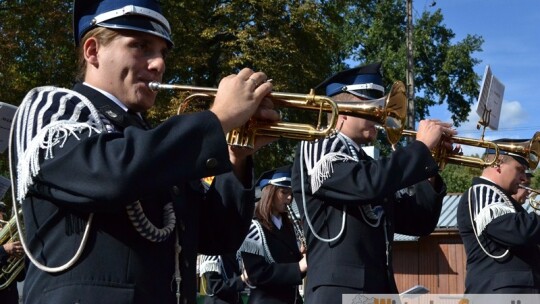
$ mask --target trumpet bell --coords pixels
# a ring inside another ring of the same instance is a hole
[[[540,132],[536,132],[533,136],[528,146],[523,148],[526,151],[528,151],[528,156],[529,168],[535,170],[538,165],[540,158]]]
[[[386,130],[388,141],[392,144],[396,144],[401,137],[405,126],[405,121],[407,116],[408,104],[406,93],[406,88],[402,81],[394,83],[387,98],[386,111],[386,117],[383,126]]]

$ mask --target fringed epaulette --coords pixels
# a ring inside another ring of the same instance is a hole
[[[476,230],[479,236],[489,223],[494,219],[500,216],[511,213],[516,213],[515,209],[510,200],[503,192],[494,186],[482,184],[472,186],[471,190],[474,198],[475,199],[471,203],[472,210],[475,222],[476,222]]]
[[[261,256],[265,258],[268,263],[273,263],[275,262],[270,252],[261,224],[256,220],[252,220],[252,222],[248,233],[244,241],[238,251],[238,257],[240,258],[241,252],[249,253]]]
[[[314,142],[302,142],[301,150],[303,149],[304,162],[310,181],[312,193],[314,193],[321,187],[322,183],[330,177],[333,173],[333,162],[342,162],[355,161],[354,157],[353,157],[348,154],[349,150],[346,141],[341,136],[337,135]]]
[[[69,137],[73,136],[78,139],[80,134],[85,131],[100,133],[105,130],[98,111],[86,97],[75,91],[50,86],[33,88],[24,98],[14,118],[14,131],[16,135],[14,141],[16,152],[19,158],[17,168],[17,199],[20,203],[24,199],[29,188],[34,183],[33,178],[39,174],[40,168],[40,151],[44,151],[44,159],[54,158],[53,148],[57,146],[62,147]]]
[[[220,274],[221,274],[222,262],[219,256],[216,255],[212,256],[203,255],[200,257],[199,274],[201,277],[204,273],[211,272],[216,272]]]

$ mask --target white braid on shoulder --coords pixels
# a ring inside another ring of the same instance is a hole
[[[97,133],[108,132],[99,112],[85,95],[72,90],[50,86],[45,86],[32,89],[23,100],[17,111],[13,120],[15,122],[10,132],[9,160],[11,172],[14,172],[12,155],[16,153],[19,161],[16,165],[17,179],[11,181],[14,203],[15,215],[20,204],[21,206],[30,188],[34,183],[34,178],[40,173],[40,152],[44,150],[44,160],[54,158],[53,148],[57,147],[62,148],[69,137],[73,137],[80,141],[82,132],[88,130],[88,136]],[[172,201],[164,206],[164,227],[160,229],[153,225],[146,217],[138,200],[126,207],[128,216],[134,227],[140,235],[153,242],[161,242],[168,238],[174,229],[176,222]],[[22,244],[25,252],[33,264],[41,270],[54,273],[64,271],[73,265],[81,255],[87,240],[94,213],[91,213],[86,224],[85,231],[78,249],[74,256],[63,265],[55,267],[46,266],[37,261],[31,254],[23,237],[24,234],[18,217],[16,217],[17,225]],[[55,111],[52,115],[46,116],[50,111]],[[13,134],[17,134],[17,138],[13,139]]]
[[[490,222],[494,219],[503,215],[516,212],[516,211],[509,198],[504,193],[494,186],[482,184],[478,184],[471,187],[468,192],[469,212],[471,223],[474,233],[478,243],[484,252],[490,257],[495,259],[504,258],[509,252],[508,248],[502,255],[497,256],[493,255],[487,251],[480,241],[480,236]]]

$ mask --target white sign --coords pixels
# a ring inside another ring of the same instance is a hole
[[[505,86],[492,74],[489,64],[485,70],[484,76],[478,100],[478,105],[476,111],[479,116],[480,116],[482,124],[487,126],[493,130],[497,130],[498,128]]]
[[[10,131],[13,117],[17,109],[17,107],[13,105],[1,102],[0,103],[0,153],[3,153],[6,149],[8,145]]]

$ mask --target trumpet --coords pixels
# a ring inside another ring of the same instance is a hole
[[[336,103],[328,97],[314,94],[314,89],[308,94],[282,93],[271,93],[270,97],[275,104],[283,105],[287,107],[311,110],[319,110],[319,114],[318,121],[316,126],[306,124],[282,122],[271,123],[252,120],[242,127],[230,131],[227,135],[227,142],[229,145],[249,148],[253,148],[256,136],[266,136],[273,137],[306,140],[313,140],[326,137],[334,133],[335,128],[337,121],[338,108]],[[210,99],[214,99],[218,89],[214,88],[180,85],[161,84],[157,82],[149,82],[148,87],[154,91],[166,89],[189,93],[190,95],[182,101],[184,105],[178,109],[178,115],[182,112],[186,105],[197,98]],[[332,113],[326,127],[322,128],[322,111],[319,109],[326,109]]]
[[[536,211],[539,211],[540,209],[540,202],[537,202],[539,201],[535,199],[539,194],[540,196],[540,190],[534,189],[524,185],[520,184],[519,187],[529,192],[529,194],[527,198],[530,206]]]
[[[345,102],[339,103],[334,101],[329,97],[315,94],[313,89],[307,94],[273,92],[268,96],[276,106],[314,111],[318,111],[318,120],[316,125],[286,122],[271,123],[252,120],[242,127],[233,130],[227,134],[227,141],[229,145],[253,148],[256,136],[264,136],[302,140],[314,140],[330,136],[336,132],[336,124],[339,115],[353,116],[373,120],[384,127],[388,138],[391,143],[396,143],[401,136],[407,111],[405,89],[405,85],[398,80],[392,87],[388,95],[380,99],[353,103]],[[197,98],[214,99],[217,93],[216,88],[163,84],[156,82],[149,82],[148,87],[152,90],[175,90],[191,94],[183,100],[184,106],[179,107],[179,114],[186,104]],[[328,113],[328,122],[326,127],[322,127],[322,113]]]
[[[519,143],[515,143],[495,142],[462,137],[451,137],[452,142],[455,144],[469,145],[475,147],[490,148],[495,151],[495,156],[492,161],[486,161],[481,158],[461,155],[461,154],[450,153],[442,144],[439,144],[432,152],[433,157],[437,160],[441,169],[448,163],[473,167],[483,168],[495,165],[499,161],[498,157],[501,151],[511,152],[512,153],[517,154],[527,159],[530,168],[536,168],[539,162],[540,150],[540,132],[536,132],[531,139],[531,140]],[[403,136],[416,136],[417,132],[409,130],[403,130]]]

